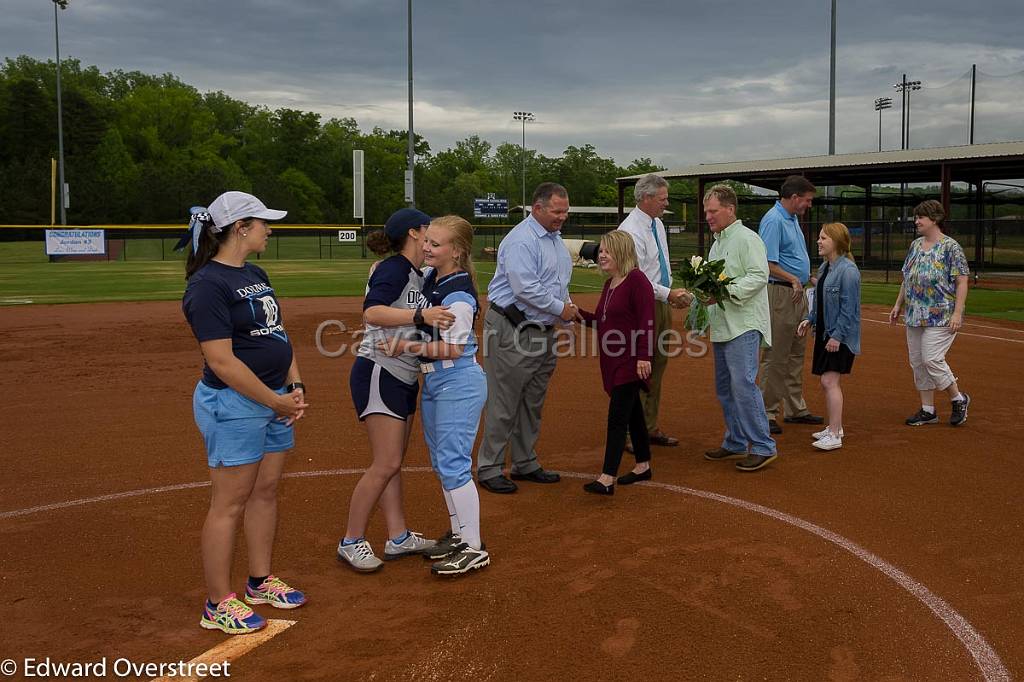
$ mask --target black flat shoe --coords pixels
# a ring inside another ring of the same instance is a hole
[[[600,495],[614,495],[614,484],[606,486],[596,480],[583,485],[583,489],[587,492]]]
[[[649,467],[645,472],[638,474],[631,472],[617,478],[617,482],[621,485],[629,485],[641,481],[652,480],[652,471]]]

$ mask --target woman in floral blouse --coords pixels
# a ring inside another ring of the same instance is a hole
[[[910,362],[922,404],[920,410],[905,421],[906,425],[915,426],[938,423],[934,397],[935,390],[945,391],[951,399],[950,425],[957,426],[966,422],[970,397],[960,391],[957,380],[946,361],[945,356],[962,324],[968,288],[969,267],[963,249],[955,240],[943,233],[941,228],[945,213],[941,204],[934,200],[926,200],[914,208],[915,222],[919,236],[911,245],[902,269],[903,281],[896,302],[889,314],[890,324],[895,324],[901,309],[905,304],[905,323]]]

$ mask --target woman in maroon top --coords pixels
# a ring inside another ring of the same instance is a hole
[[[587,492],[604,495],[612,494],[628,431],[632,435],[636,464],[632,472],[618,478],[618,483],[625,485],[651,479],[649,439],[639,390],[648,390],[648,379],[651,373],[651,358],[654,348],[654,294],[649,280],[637,267],[637,260],[633,238],[626,232],[617,230],[607,233],[601,240],[597,264],[608,276],[596,309],[593,313],[580,309],[578,314],[584,323],[596,326],[599,337],[600,363],[604,388],[610,396],[605,455],[602,475],[583,486]]]

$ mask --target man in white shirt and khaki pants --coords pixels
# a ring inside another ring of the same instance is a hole
[[[656,174],[647,174],[640,178],[634,188],[636,206],[618,228],[630,234],[634,240],[639,268],[651,282],[655,298],[655,326],[654,330],[655,346],[652,358],[652,368],[649,393],[640,392],[644,403],[645,419],[652,445],[678,446],[678,439],[662,432],[658,424],[661,384],[668,360],[663,343],[664,332],[672,327],[671,305],[684,306],[691,296],[682,288],[673,289],[666,231],[661,218],[668,205],[668,182]]]

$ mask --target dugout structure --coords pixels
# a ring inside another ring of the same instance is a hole
[[[821,189],[810,217],[802,221],[813,260],[816,250],[811,247],[821,223],[836,219],[847,224],[854,238],[854,253],[865,266],[887,269],[899,264],[914,233],[911,212],[915,204],[926,198],[937,198],[946,208],[948,232],[962,244],[974,269],[1024,271],[1024,180],[1024,141],[948,147],[701,164],[656,173],[668,180],[692,181],[696,190],[689,196],[672,196],[676,199],[695,203],[692,220],[698,252],[705,254],[711,243],[699,203],[707,187],[722,181],[736,181],[769,193],[740,197],[740,218],[756,229],[757,220],[774,202],[784,178],[794,174],[805,176]],[[642,175],[617,178],[620,220],[627,210],[626,192]],[[833,196],[825,196],[824,187],[838,188]],[[915,190],[900,189],[908,185],[919,185]]]

